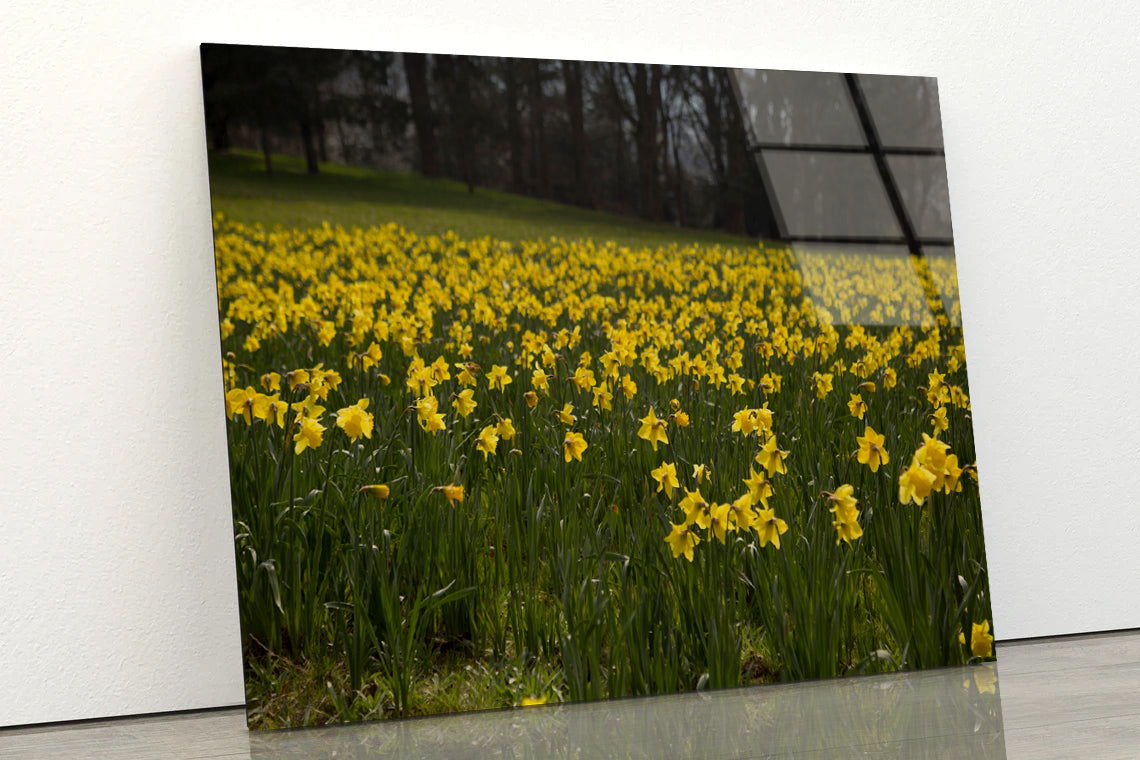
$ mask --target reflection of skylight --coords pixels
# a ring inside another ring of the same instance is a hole
[[[821,320],[865,324],[930,324],[934,317],[928,302],[956,325],[960,323],[949,203],[936,82],[933,78],[748,70],[737,70],[735,80],[754,155],[767,192],[768,208],[783,241],[790,244]],[[847,283],[828,279],[852,277]]]
[[[787,233],[796,238],[845,236],[902,238],[902,233],[870,155],[766,151],[761,158],[771,182]]]
[[[804,290],[810,298],[818,319],[829,324],[898,325],[934,325],[934,316],[927,303],[923,282],[915,264],[916,260],[904,246],[844,246],[799,243],[792,245],[792,254],[799,269]]]
[[[756,98],[745,97],[744,104],[757,142],[808,145],[837,145],[863,147],[867,143],[849,103],[842,74],[789,71],[739,70],[737,75],[742,91],[760,93]]]
[[[951,326],[957,327],[961,326],[961,307],[959,296],[954,249],[948,246],[929,247],[924,252],[924,257],[927,263],[932,281],[940,296],[945,313]]]
[[[887,149],[943,149],[943,142],[936,80],[932,78],[899,76],[858,75],[858,80],[866,103],[870,111],[880,143]]]
[[[952,234],[944,157],[938,156],[887,155],[887,164],[893,176],[907,214],[919,240],[950,240]]]

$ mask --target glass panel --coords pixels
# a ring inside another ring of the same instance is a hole
[[[859,74],[857,78],[873,120],[880,142],[884,148],[912,148],[943,149],[943,143],[936,78],[926,77],[868,75]]]
[[[951,326],[961,327],[961,310],[956,269],[955,249],[950,246],[928,246],[922,251],[930,273],[931,279],[939,293],[943,307]]]
[[[744,108],[749,118],[755,139],[760,143],[836,145],[861,147],[866,144],[841,74],[827,73],[744,69],[735,71]]]
[[[916,235],[920,238],[952,238],[952,232],[945,159],[937,156],[911,156],[889,155],[887,162]]]
[[[820,321],[836,325],[934,325],[934,316],[928,305],[921,275],[915,264],[920,260],[910,254],[906,247],[879,245],[839,246],[832,244],[793,244],[792,251],[801,274],[804,289],[808,293]]]
[[[873,159],[868,155],[777,151],[763,151],[762,157],[789,235],[794,236],[817,236],[902,237],[902,232],[891,208]]]

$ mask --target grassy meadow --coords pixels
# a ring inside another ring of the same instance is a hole
[[[273,178],[260,174],[257,156],[211,156],[211,182],[240,608],[251,728],[269,728],[638,695],[966,663],[992,657],[992,630],[965,360],[952,261],[828,254],[802,261],[786,248],[720,234],[701,234],[413,176],[331,166],[311,178],[280,157]]]

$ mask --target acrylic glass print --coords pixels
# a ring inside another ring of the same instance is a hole
[[[250,726],[270,728],[652,694],[961,664],[993,657],[990,601],[936,83],[933,79],[639,64],[205,45],[202,56],[239,598]]]

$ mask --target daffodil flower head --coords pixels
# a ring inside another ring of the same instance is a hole
[[[452,403],[453,406],[461,417],[465,418],[473,413],[478,404],[474,399],[474,391],[470,388],[466,388],[457,395]],[[433,409],[432,412],[437,411]]]
[[[757,518],[756,513],[753,508],[752,494],[747,492],[735,500],[729,506],[729,515],[731,522],[731,528],[744,531],[752,527]]]
[[[973,623],[972,626],[970,648],[971,646],[971,653],[976,657],[991,657],[993,653],[992,646],[994,639],[990,632],[990,624],[988,620],[981,623]]]
[[[505,386],[513,382],[513,378],[509,374],[506,366],[496,365],[492,365],[492,369],[487,376],[491,388],[501,390],[505,390]]]
[[[482,429],[477,440],[476,448],[484,454],[485,461],[490,454],[494,454],[498,443],[499,439],[495,425],[488,425]]]
[[[496,430],[499,436],[502,440],[509,441],[513,440],[516,434],[516,431],[510,418],[503,418],[497,423]]]
[[[568,432],[563,442],[563,450],[565,462],[570,462],[572,458],[582,462],[582,454],[588,445],[585,439],[581,434],[574,432]]]
[[[685,524],[692,524],[697,522],[701,515],[709,507],[699,488],[695,491],[690,491],[685,488],[686,496],[680,501],[679,506],[684,510],[686,515]]]
[[[438,487],[433,490],[441,491],[451,504],[464,502],[464,486],[452,484]]]
[[[773,509],[763,509],[758,511],[756,528],[761,548],[771,543],[776,549],[780,549],[780,536],[787,531],[787,525],[785,521],[776,517]]]
[[[757,472],[750,465],[750,477],[742,480],[749,489],[749,496],[752,505],[761,504],[767,509],[768,504],[767,500],[773,495],[773,490],[770,481]]]
[[[350,439],[354,441],[362,435],[370,440],[374,422],[372,414],[366,411],[369,404],[369,399],[363,397],[354,405],[340,409],[336,412],[337,418],[336,425],[343,430]]]
[[[857,453],[857,459],[859,463],[868,465],[872,473],[877,472],[880,466],[889,463],[889,456],[884,446],[886,436],[876,433],[871,426],[866,426],[863,436],[855,438],[859,446]]]
[[[789,452],[780,450],[777,445],[777,440],[775,435],[771,435],[766,442],[761,448],[755,459],[770,475],[778,473],[787,474],[785,460]]]
[[[658,482],[657,492],[665,491],[667,497],[671,497],[674,489],[679,487],[679,482],[676,473],[676,467],[674,463],[664,463],[657,468],[651,471],[652,478]]]
[[[652,445],[654,451],[656,451],[658,442],[666,444],[669,443],[666,431],[666,426],[665,422],[657,418],[653,408],[651,407],[647,415],[640,420],[642,424],[638,434],[640,438],[649,441]]]
[[[899,500],[903,505],[912,501],[916,505],[921,506],[930,493],[936,478],[934,474],[920,464],[916,455],[909,467],[900,474],[899,481]]]
[[[360,490],[361,492],[378,499],[382,500],[387,499],[390,493],[390,488],[387,484],[365,485]]]
[[[317,449],[322,444],[323,432],[327,429],[314,418],[301,417],[298,428],[294,437],[295,447],[295,455],[299,455],[307,448]]]
[[[572,403],[568,402],[564,405],[563,409],[556,412],[561,422],[568,425],[573,425],[577,419],[575,415],[572,414],[574,408]]]
[[[699,538],[690,523],[675,524],[671,523],[672,531],[665,537],[665,541],[670,547],[674,558],[680,558],[683,554],[688,561],[693,562],[693,549],[699,542]]]

